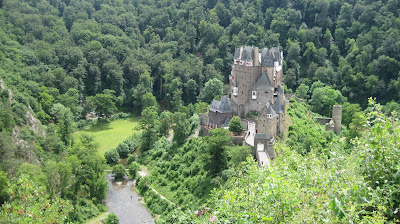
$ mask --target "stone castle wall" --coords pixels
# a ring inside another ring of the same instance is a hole
[[[219,128],[221,127],[220,123],[221,125],[227,117],[230,120],[232,117],[233,116],[232,113],[224,113],[224,114],[211,111],[209,111],[209,117],[208,115],[209,120],[209,124],[208,125],[213,127],[214,128]]]
[[[340,105],[334,105],[332,109],[332,119],[334,123],[334,132],[337,134],[341,133],[341,129],[342,111],[342,106]]]
[[[251,99],[251,93],[253,86],[261,75],[261,66],[252,67],[248,67],[241,65],[232,65],[232,78],[230,81],[230,95],[231,100],[237,105],[236,111],[234,106],[232,109],[238,114],[243,113],[247,113],[247,109],[245,107]],[[233,96],[233,87],[235,86],[235,82],[239,83],[238,84],[238,96]]]

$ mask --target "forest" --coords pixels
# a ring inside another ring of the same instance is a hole
[[[62,222],[81,223],[107,210],[103,203],[107,193],[107,183],[103,175],[122,158],[131,158],[133,172],[138,170],[138,164],[148,166],[152,176],[138,179],[138,188],[151,212],[159,216],[159,223],[215,222],[361,222],[365,223],[394,222],[399,219],[399,152],[397,144],[398,114],[400,107],[400,0],[371,1],[351,0],[243,0],[191,0],[187,1],[141,0],[0,0],[0,223],[41,223]],[[285,138],[276,147],[280,155],[269,170],[259,170],[253,161],[246,159],[252,149],[230,145],[230,132],[217,129],[209,136],[188,139],[199,125],[199,114],[206,110],[211,101],[227,93],[234,49],[243,45],[262,47],[279,46],[284,52],[283,79],[285,92],[296,96],[288,110],[292,123]],[[103,155],[96,153],[99,146],[89,135],[75,136],[75,132],[94,124],[85,118],[88,113],[97,114],[103,123],[132,116],[140,117],[139,125],[140,131]],[[316,116],[331,116],[331,107],[336,104],[343,104],[343,133],[339,136],[326,132],[311,119]],[[161,190],[175,205],[169,204],[147,190],[148,185]],[[174,135],[171,142],[166,140],[171,129]]]

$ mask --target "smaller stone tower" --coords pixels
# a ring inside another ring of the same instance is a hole
[[[332,112],[332,117],[334,124],[334,131],[336,134],[340,134],[341,133],[341,129],[342,111],[342,106],[340,105],[333,105]]]

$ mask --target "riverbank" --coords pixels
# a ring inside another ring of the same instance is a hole
[[[141,197],[136,192],[134,188],[134,181],[129,180],[120,182],[113,182],[113,177],[109,174],[106,175],[108,182],[109,192],[106,201],[106,205],[109,209],[109,213],[114,212],[118,217],[120,221],[120,224],[144,224],[144,223],[148,224],[155,223],[153,218],[147,208],[143,206],[140,202]]]

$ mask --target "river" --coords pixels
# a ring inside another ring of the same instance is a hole
[[[108,182],[109,192],[106,200],[106,204],[109,209],[109,213],[114,212],[118,217],[120,221],[120,224],[147,224],[154,223],[154,220],[151,215],[147,208],[142,205],[139,201],[140,197],[134,189],[134,185],[133,181],[126,181],[113,183],[113,177],[109,174],[106,175]]]

